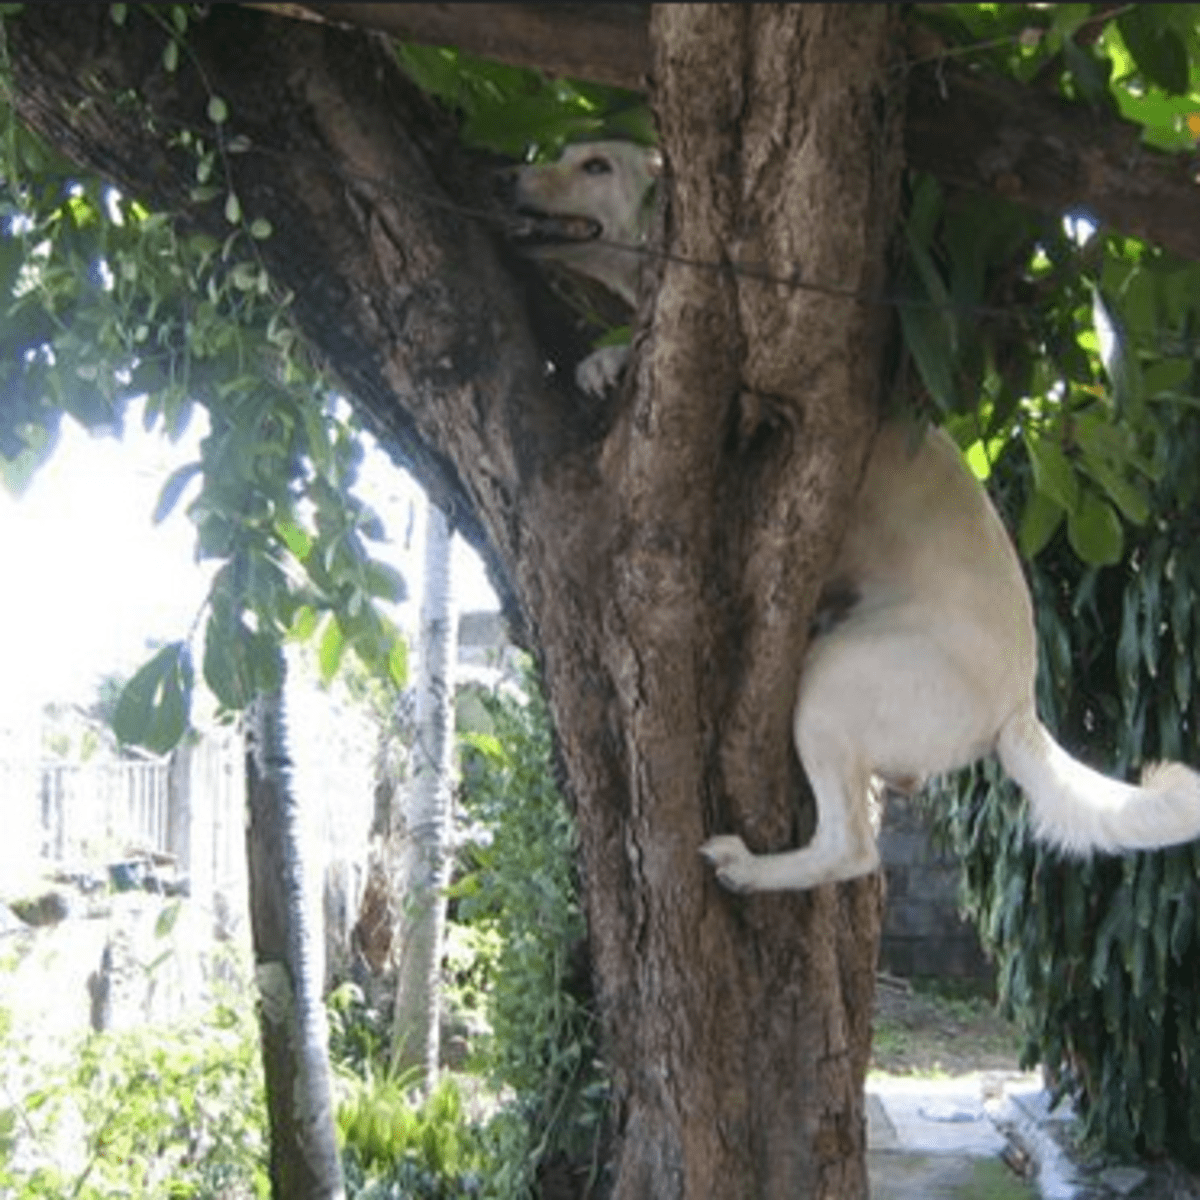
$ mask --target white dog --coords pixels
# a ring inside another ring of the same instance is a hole
[[[1073,758],[1055,742],[1035,711],[1036,644],[1031,602],[1018,557],[988,497],[946,434],[888,422],[876,437],[863,483],[825,593],[851,599],[810,641],[803,664],[793,728],[795,744],[817,801],[817,830],[807,846],[788,852],[754,856],[737,835],[713,837],[701,848],[723,885],[738,892],[809,887],[867,874],[880,863],[871,817],[874,782],[912,791],[930,777],[994,753],[1031,802],[1036,830],[1043,839],[1076,853],[1162,847],[1200,836],[1200,775],[1179,763],[1149,768],[1140,787],[1111,780]],[[516,199],[526,210],[593,222],[594,240],[539,250],[602,282],[633,305],[639,265],[633,255],[612,252],[604,241],[638,245],[645,237],[647,196],[658,168],[656,153],[616,141],[572,146],[555,165],[519,168]],[[582,372],[584,385],[606,375]]]

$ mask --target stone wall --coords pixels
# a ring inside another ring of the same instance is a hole
[[[887,902],[880,956],[880,969],[902,977],[933,976],[991,981],[995,972],[983,954],[974,927],[958,914],[959,868],[957,860],[939,854],[934,848],[918,801],[892,794],[887,801],[879,845],[887,880]]]

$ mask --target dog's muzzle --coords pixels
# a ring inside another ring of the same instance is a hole
[[[598,240],[604,230],[600,222],[590,217],[571,215],[553,215],[525,209],[517,211],[510,220],[506,229],[508,236],[524,246],[551,245]]]
[[[506,236],[523,247],[532,248],[542,245],[552,245],[594,241],[603,235],[603,226],[598,220],[584,215],[564,214],[552,214],[522,200],[520,193],[519,168],[503,168],[495,173],[493,180],[493,192],[496,198],[507,211],[502,221],[503,230]]]

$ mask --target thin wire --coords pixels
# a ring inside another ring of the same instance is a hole
[[[1014,320],[1034,315],[1035,310],[1029,307],[955,303],[884,293],[871,294],[840,286],[805,280],[798,267],[785,275],[773,271],[764,264],[695,259],[646,243],[628,243],[597,237],[579,240],[576,244],[600,246],[610,250],[698,270],[731,275],[772,286],[807,292],[882,307],[904,308],[996,317]],[[344,181],[365,184],[385,194],[419,200],[427,205],[481,222],[503,232],[510,232],[520,224],[520,217],[464,204],[418,188],[346,170],[327,161],[321,163]],[[251,142],[250,151],[287,158],[296,156]]]
[[[602,246],[606,249],[688,268],[730,275],[773,286],[883,307],[916,309],[995,317],[1013,320],[1034,315],[1035,310],[1029,307],[955,303],[884,293],[871,294],[844,287],[804,279],[798,267],[785,275],[774,272],[764,264],[695,259],[644,243],[625,243],[599,237],[581,240],[577,244]],[[327,169],[344,183],[364,185],[386,195],[415,199],[426,205],[483,223],[494,229],[509,233],[520,224],[520,216],[465,204],[419,188],[349,170],[334,162],[330,156],[301,151],[286,151],[249,139],[242,152],[289,161],[304,158]],[[202,129],[183,121],[167,121],[181,130],[187,130],[196,136],[213,137],[212,129]],[[231,165],[226,161],[226,180],[233,186]]]
[[[634,254],[694,269],[730,274],[771,286],[777,286],[844,299],[875,306],[919,309],[1013,318],[1033,314],[1037,311],[1027,306],[999,306],[976,304],[949,303],[885,293],[870,294],[843,287],[804,280],[798,267],[786,275],[777,274],[762,264],[694,259],[647,244],[629,244],[596,237],[580,243],[586,245],[600,245],[619,252]]]

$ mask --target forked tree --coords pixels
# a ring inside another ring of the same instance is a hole
[[[897,12],[881,5],[689,6],[599,8],[404,6],[451,24],[413,33],[587,74],[649,90],[666,166],[655,250],[645,268],[630,370],[611,404],[598,412],[570,388],[569,371],[547,372],[544,322],[501,239],[473,214],[487,207],[488,171],[459,147],[452,122],[409,82],[381,42],[363,33],[234,5],[215,5],[188,29],[186,56],[164,71],[162,27],[133,13],[118,27],[104,8],[34,6],[7,22],[15,105],[23,118],[60,149],[191,228],[223,230],[220,204],[193,196],[195,164],[174,133],[204,127],[216,95],[248,148],[225,164],[244,213],[271,221],[260,252],[273,277],[294,291],[294,313],[371,429],[484,555],[517,636],[538,658],[580,831],[590,946],[614,1102],[607,1177],[620,1200],[768,1197],[845,1199],[867,1195],[863,1090],[883,892],[877,877],[800,894],[737,898],[721,892],[696,852],[711,833],[738,830],[756,850],[797,844],[812,825],[789,728],[809,623],[889,387],[897,325],[887,296],[905,156],[957,183],[996,187],[1049,208],[1071,202],[1084,177],[1061,166],[1075,152],[1107,163],[1103,136],[1047,136],[1033,147],[1004,133],[1073,130],[1071,112],[987,89],[949,64],[910,76]],[[1131,201],[1117,167],[1091,176],[1114,222]],[[1164,222],[1184,254],[1200,221]],[[389,6],[326,6],[327,15],[352,19]],[[1024,171],[1027,151],[1056,170]],[[1184,189],[1176,213],[1196,213]]]

